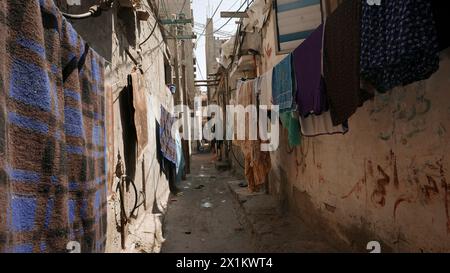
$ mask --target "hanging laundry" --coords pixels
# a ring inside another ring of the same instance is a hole
[[[283,126],[287,129],[288,133],[288,137],[289,145],[292,147],[297,146],[301,144],[300,127],[299,119],[297,116],[297,112],[286,112],[280,114],[280,119]]]
[[[379,6],[371,6],[364,2],[362,7],[361,38],[361,77],[374,85],[379,92],[385,92],[395,87],[407,85],[428,78],[439,69],[439,58],[438,54],[439,48],[438,39],[430,0],[392,0],[384,2]]]
[[[137,151],[138,158],[141,157],[148,143],[148,135],[147,112],[147,102],[144,83],[144,80],[141,73],[137,72],[133,72],[131,75],[131,80],[133,95],[134,118],[136,130],[138,148]]]
[[[52,1],[4,1],[0,2],[0,30],[1,36],[0,97],[0,252],[66,252],[69,241],[79,242],[82,252],[104,252],[106,237],[106,135],[105,125],[104,60],[80,38],[69,22],[64,19]]]
[[[292,54],[288,54],[284,59],[273,68],[272,87],[272,96],[274,105],[279,105],[279,109],[280,113],[292,111],[293,109],[293,90],[294,86],[293,79],[292,58]]]
[[[255,86],[256,93],[259,94],[259,104],[262,105],[271,106],[272,104],[272,82],[273,70],[272,68],[260,76],[254,81],[256,81]]]
[[[245,120],[246,140],[238,140],[234,142],[240,147],[245,159],[245,175],[247,179],[249,190],[253,192],[258,190],[260,186],[264,183],[267,176],[270,171],[271,167],[270,153],[261,151],[261,140],[249,140],[248,134],[250,122],[255,122],[258,120],[251,120],[247,114]],[[249,80],[238,84],[239,88],[237,91],[237,103],[245,108],[249,105],[256,105],[256,95],[254,91],[255,80]]]
[[[176,164],[177,160],[177,150],[175,138],[172,134],[172,128],[176,118],[161,105],[160,129],[160,137],[161,151],[164,157],[168,160],[174,164]]]
[[[185,165],[184,152],[183,154],[182,142],[181,138],[180,133],[177,132],[175,140],[176,142],[177,152],[176,171],[176,181],[177,183],[181,182],[184,172]]]
[[[293,51],[293,60],[296,79],[296,101],[298,106],[298,110],[301,116],[305,117],[310,114],[314,114],[318,115],[324,111],[328,111],[328,107],[322,75],[322,51],[323,25],[321,24],[302,44]]]
[[[345,0],[327,19],[325,26],[323,57],[323,69],[327,95],[333,123],[336,126],[345,122],[355,113],[357,109],[367,98],[362,96],[360,89],[360,30],[361,0]],[[379,6],[373,6],[375,9]]]
[[[348,127],[348,122],[344,122],[344,123],[340,125],[334,126],[332,122],[331,114],[329,111],[323,113],[320,115],[316,115],[312,114],[305,118],[301,116],[299,121],[302,135],[308,137],[314,137],[322,135],[344,134],[348,132],[349,128]]]

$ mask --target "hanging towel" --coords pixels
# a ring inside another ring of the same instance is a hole
[[[288,137],[289,145],[292,147],[297,146],[301,144],[301,140],[299,119],[296,115],[296,112],[286,112],[280,114],[280,119],[283,126],[287,129],[288,133]]]
[[[384,2],[379,6],[369,6],[364,0],[362,10],[361,47],[361,75],[363,79],[374,85],[379,92],[385,92],[393,88],[429,78],[439,67],[439,44],[430,0],[392,0]],[[445,35],[448,36],[448,30]]]
[[[148,143],[148,135],[147,112],[147,103],[145,91],[144,80],[141,73],[137,72],[133,72],[131,75],[131,79],[133,95],[134,119],[135,123],[137,139],[137,154],[139,159],[141,157]]]
[[[261,140],[248,140],[248,128],[249,122],[257,122],[257,120],[250,120],[247,114],[245,120],[246,136],[247,136],[245,140],[234,141],[240,148],[244,156],[245,162],[245,174],[248,184],[249,190],[253,192],[258,190],[260,186],[264,183],[267,176],[270,171],[271,167],[270,153],[261,151]],[[255,80],[249,80],[241,83],[237,93],[237,103],[245,108],[249,105],[256,105],[256,98],[254,88]]]
[[[298,106],[298,110],[301,116],[305,117],[312,113],[318,115],[324,111],[328,110],[327,100],[322,77],[322,51],[323,25],[321,24],[301,45],[294,50],[293,55],[293,60],[296,79],[296,101]]]
[[[361,0],[345,0],[327,19],[325,27],[323,57],[323,69],[327,95],[332,117],[333,125],[337,126],[349,119],[356,111],[363,101],[360,91],[360,30]]]
[[[0,50],[0,229],[0,252],[67,252],[67,244],[71,241],[79,242],[82,252],[104,252],[106,237],[106,157],[104,71],[104,60],[83,41],[50,0],[30,1],[2,0],[0,4],[0,31],[1,35]]]
[[[272,85],[273,67],[259,77],[256,85],[257,87],[256,89],[260,99],[260,105],[264,105],[271,106],[272,104]]]
[[[172,134],[172,128],[176,118],[161,105],[160,129],[160,139],[161,151],[164,157],[175,165],[177,162],[177,149],[175,137]]]
[[[182,145],[182,141],[181,138],[180,133],[177,132],[175,140],[176,142],[177,152],[176,171],[176,181],[177,183],[181,182],[182,178],[184,173],[185,163]]]
[[[299,120],[300,122],[301,132],[303,136],[310,137],[314,137],[322,135],[344,134],[348,132],[348,122],[344,122],[343,124],[335,126],[332,123],[331,113],[328,111],[318,115],[310,115],[305,118],[301,116]]]
[[[272,96],[274,105],[279,105],[279,109],[280,113],[287,112],[293,110],[293,90],[294,86],[293,79],[292,58],[292,54],[288,54],[284,59],[273,68],[272,87]]]

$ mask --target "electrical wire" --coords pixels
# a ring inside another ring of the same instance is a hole
[[[215,34],[222,30],[233,18],[234,17],[230,17],[222,26],[215,30],[214,30],[212,34]],[[237,14],[247,3],[247,8],[255,1],[253,0],[251,2],[247,2],[249,1],[243,3],[234,14]],[[198,41],[201,37],[202,36],[204,36],[204,30],[197,38],[197,39],[195,43],[196,45]],[[233,5],[234,7],[234,4]],[[206,27],[205,28],[206,30]]]
[[[181,14],[183,11],[187,1],[188,0],[184,0],[184,1],[180,10],[178,13],[179,14]]]
[[[214,31],[213,34],[225,27],[233,18],[234,17],[230,17],[225,24],[224,24],[219,28]],[[247,3],[245,1],[238,10],[238,11],[234,13],[234,14],[238,14],[236,13],[240,11],[239,10]],[[249,2],[247,8],[255,1],[253,0]]]
[[[211,20],[207,22],[207,25],[206,23],[205,27],[202,32],[197,38],[195,42],[196,45],[198,41],[201,36],[205,33],[206,29],[214,17],[220,7],[223,2],[223,0],[221,0],[214,12],[212,16],[211,15]]]
[[[139,44],[139,48],[141,48],[141,46],[147,42],[153,35],[155,31],[158,24],[158,19],[159,18],[155,17],[155,22],[152,30],[148,37],[142,42]]]
[[[95,16],[100,16],[103,10],[104,11],[110,9],[114,1],[115,0],[103,0],[98,4],[94,5],[89,8],[88,12],[80,14],[73,14],[62,12],[61,12],[63,16],[70,19],[74,19],[78,20],[79,19],[84,19]]]
[[[198,61],[197,62],[197,66],[199,70],[202,80],[203,80],[207,79],[205,78],[201,69],[201,67]],[[194,51],[194,55],[197,60],[198,60],[196,53]]]

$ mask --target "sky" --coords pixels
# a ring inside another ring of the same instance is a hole
[[[207,18],[212,16],[214,11],[222,0],[192,0],[192,4],[194,15],[194,21],[201,24],[205,25]],[[198,37],[200,36],[197,43],[197,47],[195,51],[195,54],[197,58],[197,63],[198,65],[196,75],[197,73],[197,80],[202,80],[206,79],[205,37],[200,35],[203,29],[201,26],[195,27]],[[248,0],[223,0],[217,12],[213,18],[214,29],[218,29],[227,22],[228,18],[220,18],[220,11],[236,11],[240,7],[242,3]],[[220,30],[231,34],[235,33],[237,26],[234,22],[238,19],[233,19],[225,26]],[[223,37],[225,36],[215,35],[219,37]]]

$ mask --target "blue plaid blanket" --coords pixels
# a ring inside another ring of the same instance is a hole
[[[52,0],[31,0],[27,1],[1,0],[0,5],[0,204],[0,252],[66,252],[67,243],[74,240],[80,244],[82,252],[104,252],[106,225],[106,152],[104,90],[104,61],[78,35],[69,22],[64,19]]]

